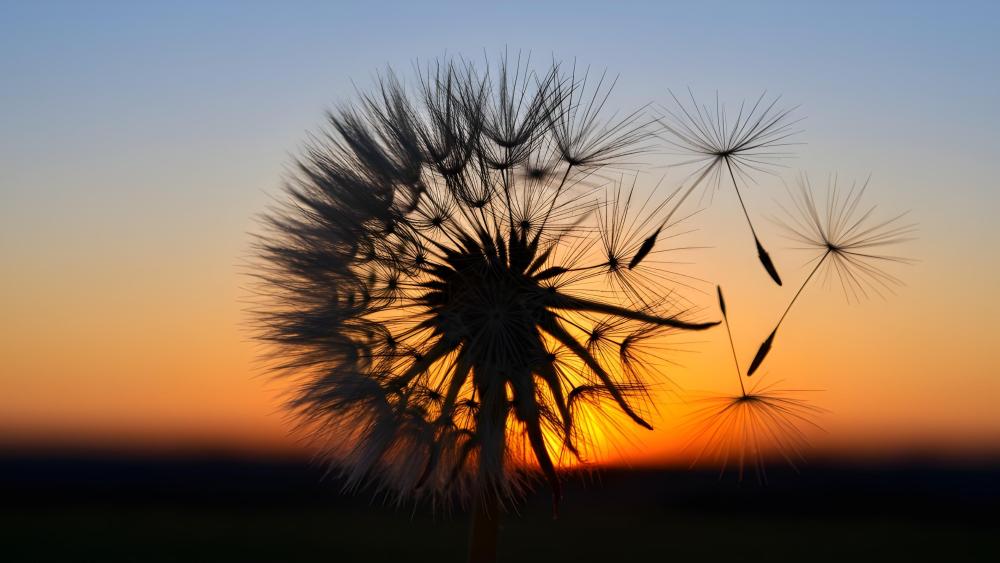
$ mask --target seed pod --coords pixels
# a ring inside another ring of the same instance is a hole
[[[778,273],[770,257],[761,244],[755,238],[759,258],[765,269],[777,285],[781,286],[782,282]]]
[[[775,329],[761,345],[751,363],[747,373],[748,377],[753,375],[770,351],[777,329]]]
[[[555,277],[564,273],[568,271],[565,267],[554,266],[544,270],[535,276],[534,279],[536,281],[541,281]]]
[[[645,239],[633,258],[631,260],[628,265],[629,270],[633,269],[647,256],[654,246],[659,233],[661,231],[662,227],[656,230],[652,235]]]

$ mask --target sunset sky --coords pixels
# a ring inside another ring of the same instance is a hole
[[[525,3],[364,3],[349,9],[322,3],[212,3],[8,2],[0,6],[0,402],[0,447],[128,451],[299,452],[280,407],[281,384],[263,374],[248,325],[246,264],[256,217],[279,192],[286,168],[310,129],[387,65],[400,69],[444,55],[530,51],[542,66],[553,57],[620,73],[613,104],[624,109],[668,100],[668,88],[719,96],[733,104],[766,90],[801,109],[804,142],[783,178],[805,169],[820,184],[834,172],[845,182],[872,176],[868,199],[888,215],[909,209],[919,238],[897,249],[916,263],[892,271],[907,283],[893,295],[848,305],[835,287],[811,286],[790,315],[764,368],[764,377],[810,392],[809,398],[828,411],[811,440],[819,454],[847,458],[1000,454],[1000,343],[998,335],[1000,272],[1000,157],[1000,34],[995,33],[1000,10],[992,3],[799,6],[794,3],[680,5],[598,2],[546,7]],[[723,189],[697,219],[689,244],[711,247],[686,256],[685,272],[724,286],[738,355],[745,366],[806,273],[807,254],[789,250],[768,218],[786,197],[780,179],[764,177],[746,197],[786,283],[780,290],[761,274],[733,193]],[[685,337],[670,378],[690,392],[736,390],[725,332],[720,329]],[[608,462],[671,463],[684,457],[680,422],[687,407],[673,399],[662,404],[652,433],[637,431],[606,454]],[[684,177],[667,171],[667,183]]]

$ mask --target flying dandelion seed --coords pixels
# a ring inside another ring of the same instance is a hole
[[[700,445],[691,465],[710,458],[724,473],[732,463],[736,465],[739,479],[743,480],[747,466],[752,467],[758,480],[766,479],[765,466],[769,455],[778,454],[795,469],[797,463],[804,461],[803,452],[808,443],[805,430],[810,427],[820,429],[815,420],[824,410],[799,397],[805,390],[780,388],[781,382],[764,385],[764,378],[758,378],[749,390],[745,387],[729,324],[727,311],[721,287],[717,287],[717,294],[740,388],[740,394],[703,397],[696,401],[698,408],[689,416],[689,422],[696,430],[689,444],[689,449]]]
[[[862,185],[853,184],[846,193],[839,189],[837,178],[832,176],[827,185],[826,196],[823,207],[818,204],[807,176],[801,175],[798,192],[788,189],[793,205],[792,209],[783,207],[786,217],[778,222],[793,241],[802,245],[798,248],[817,252],[810,262],[815,264],[780,317],[773,330],[761,345],[751,363],[747,375],[752,375],[759,367],[771,349],[778,329],[811,279],[822,270],[826,280],[838,282],[848,300],[857,300],[868,297],[873,293],[882,297],[896,286],[902,285],[902,281],[885,270],[886,265],[910,263],[907,258],[881,253],[885,248],[911,240],[916,226],[902,222],[906,213],[879,220],[875,218],[876,206],[865,208],[861,206],[861,199],[869,185],[868,179]]]
[[[739,186],[753,181],[753,172],[770,172],[779,160],[792,156],[786,149],[795,144],[792,139],[798,132],[795,125],[802,119],[793,119],[792,114],[796,108],[779,109],[780,96],[767,100],[765,91],[752,105],[743,102],[733,116],[720,101],[717,93],[714,106],[699,104],[689,88],[690,106],[670,92],[675,108],[661,108],[665,115],[660,121],[667,133],[665,140],[680,154],[689,158],[681,165],[693,165],[692,181],[681,199],[685,198],[701,185],[711,186],[714,192],[726,178],[732,184],[753,237],[760,262],[775,283],[781,285],[782,281],[770,256],[762,244],[748,212]]]
[[[745,393],[701,398],[694,403],[699,406],[690,416],[690,424],[698,430],[693,436],[689,447],[698,447],[692,465],[708,459],[720,467],[720,473],[735,465],[739,480],[743,480],[747,467],[752,467],[759,481],[765,480],[765,465],[771,455],[779,455],[794,468],[804,460],[804,451],[808,444],[806,431],[809,427],[821,429],[814,419],[825,411],[798,396],[809,390],[780,388],[781,381],[764,384],[764,378],[759,378]]]
[[[531,72],[528,62],[505,58],[484,74],[468,63],[441,62],[422,71],[415,96],[391,72],[360,104],[329,115],[329,131],[314,137],[286,190],[289,199],[266,215],[267,232],[258,240],[265,305],[259,315],[263,339],[275,345],[275,368],[299,383],[289,404],[352,487],[371,480],[400,497],[470,497],[476,505],[472,549],[489,552],[496,539],[496,511],[522,490],[530,464],[537,467],[558,502],[560,488],[551,436],[575,454],[587,437],[573,415],[582,405],[617,408],[637,425],[650,428],[642,413],[647,390],[642,349],[648,338],[663,330],[703,330],[718,323],[691,320],[695,313],[660,276],[665,262],[658,257],[680,201],[675,197],[639,210],[625,182],[610,182],[599,172],[647,149],[649,123],[640,111],[608,119],[602,117],[614,81],[554,65],[544,76]],[[601,323],[613,328],[589,342]]]

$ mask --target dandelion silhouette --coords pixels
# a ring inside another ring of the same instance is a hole
[[[790,117],[795,108],[778,109],[779,96],[767,101],[765,92],[751,105],[742,103],[732,120],[716,94],[714,107],[698,104],[689,88],[690,107],[670,91],[676,108],[663,108],[666,117],[660,121],[667,133],[666,141],[681,154],[691,158],[681,164],[694,165],[693,180],[681,199],[685,198],[704,183],[716,189],[727,175],[732,184],[753,237],[760,262],[775,283],[781,285],[782,281],[770,256],[762,244],[747,210],[740,188],[740,179],[744,182],[753,181],[752,172],[768,172],[778,160],[791,156],[784,148],[795,144],[790,139],[799,132],[794,126],[801,120]]]
[[[698,407],[690,416],[690,423],[698,429],[690,444],[701,444],[692,464],[710,458],[720,466],[720,474],[728,470],[731,463],[736,465],[739,479],[743,480],[748,467],[752,467],[759,482],[766,480],[765,469],[769,455],[776,453],[795,469],[804,458],[803,451],[809,445],[805,431],[806,427],[820,428],[814,419],[824,410],[797,396],[808,390],[780,388],[781,381],[765,384],[763,378],[758,378],[748,390],[739,394],[707,397],[697,401]]]
[[[819,252],[811,261],[816,263],[779,318],[774,328],[759,348],[749,367],[747,375],[755,373],[771,349],[778,329],[807,285],[820,270],[824,270],[828,279],[835,279],[841,286],[848,301],[869,297],[870,293],[882,296],[903,282],[884,270],[887,265],[910,262],[906,258],[880,253],[883,248],[911,240],[915,225],[902,223],[906,212],[884,220],[875,220],[876,207],[861,208],[861,199],[869,185],[867,180],[860,186],[853,184],[845,194],[838,188],[836,176],[832,176],[827,185],[824,208],[817,204],[808,176],[801,175],[798,192],[788,189],[794,209],[782,208],[787,216],[779,222],[791,239],[802,245],[798,248]]]
[[[391,71],[359,104],[328,115],[329,130],[312,138],[286,191],[289,198],[266,215],[267,232],[258,240],[265,305],[260,312],[263,339],[276,345],[275,368],[298,381],[290,405],[352,487],[370,481],[399,496],[472,498],[475,506],[470,559],[490,560],[495,551],[497,510],[521,491],[531,462],[538,467],[558,503],[561,488],[547,437],[555,436],[575,456],[587,439],[575,415],[581,407],[617,408],[638,425],[651,428],[641,413],[649,385],[641,368],[644,341],[663,330],[703,330],[718,323],[694,320],[695,308],[662,279],[667,267],[660,253],[683,200],[675,192],[659,203],[646,201],[638,211],[628,182],[610,168],[647,150],[650,124],[640,110],[612,119],[601,117],[614,81],[555,65],[542,76],[532,72],[529,63],[505,58],[483,74],[469,63],[441,62],[422,71],[414,96]]]
[[[721,287],[717,287],[717,294],[740,388],[740,394],[704,397],[697,401],[698,407],[689,417],[689,422],[696,430],[688,446],[702,445],[693,457],[692,466],[706,458],[712,458],[720,466],[720,476],[733,463],[737,465],[738,477],[742,482],[747,465],[753,468],[758,481],[765,481],[765,463],[769,454],[778,452],[793,469],[804,459],[803,454],[807,441],[804,429],[808,427],[819,428],[814,418],[825,411],[796,396],[807,390],[780,388],[781,382],[764,384],[763,378],[758,378],[748,391],[745,385],[736,353]]]
[[[693,214],[683,207],[695,189],[732,181],[763,266],[778,286],[782,282],[752,223],[741,192],[756,171],[770,171],[795,133],[791,110],[777,110],[778,98],[741,105],[732,120],[717,99],[714,108],[677,103],[664,119],[647,119],[646,108],[605,117],[615,79],[555,63],[543,73],[533,71],[529,59],[503,57],[483,70],[465,61],[443,61],[421,68],[411,86],[390,71],[378,79],[376,88],[327,116],[327,129],[311,136],[285,187],[285,198],[264,215],[264,233],[258,237],[259,336],[272,346],[271,367],[294,382],[288,405],[302,431],[312,437],[351,490],[370,483],[390,496],[472,504],[470,561],[495,561],[499,514],[539,476],[551,489],[554,514],[561,496],[557,462],[566,458],[585,461],[594,444],[595,421],[629,421],[646,429],[651,387],[667,362],[663,335],[711,328],[686,294],[704,282],[676,270],[675,252],[695,248],[675,243]],[[880,248],[906,240],[913,229],[895,218],[877,223],[859,204],[867,184],[842,195],[832,179],[822,212],[805,177],[785,227],[792,238],[818,253],[812,269],[749,366],[748,377],[758,369],[791,307],[820,269],[840,282],[849,300],[879,293],[900,282],[881,267],[904,259],[878,253]],[[726,465],[733,456],[763,472],[764,455],[775,448],[794,466],[804,444],[804,428],[820,410],[777,384],[744,386],[721,289],[718,296],[741,393],[705,399],[694,416],[703,446],[696,459],[713,455]],[[651,149],[657,123],[666,128],[671,146],[690,156],[696,169],[677,190],[637,190],[638,174],[622,170]]]

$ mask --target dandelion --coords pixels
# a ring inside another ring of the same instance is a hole
[[[803,452],[808,443],[805,430],[810,427],[819,428],[815,419],[824,410],[797,396],[805,390],[780,388],[781,382],[764,384],[764,378],[758,378],[748,391],[745,385],[734,345],[721,287],[717,287],[718,298],[740,388],[739,394],[706,397],[698,400],[699,407],[690,415],[689,423],[697,429],[688,446],[701,445],[692,462],[696,464],[703,459],[710,458],[720,466],[720,471],[725,472],[731,463],[736,463],[739,480],[743,479],[747,465],[753,468],[758,480],[765,480],[765,465],[769,454],[777,453],[793,468],[804,459]]]
[[[766,464],[771,454],[777,454],[795,469],[804,459],[804,451],[808,444],[806,430],[810,428],[821,429],[814,419],[825,411],[797,396],[806,390],[781,388],[782,381],[764,384],[764,378],[759,378],[750,389],[740,394],[708,397],[698,401],[699,407],[690,416],[690,422],[698,430],[691,440],[691,445],[702,444],[694,458],[693,465],[708,458],[720,466],[720,472],[725,472],[731,464],[735,464],[739,479],[743,481],[748,467],[752,468],[758,480],[764,481]]]
[[[275,345],[275,368],[298,382],[289,405],[352,487],[371,481],[399,497],[468,498],[475,504],[470,558],[489,561],[495,551],[497,512],[521,491],[535,466],[559,502],[560,488],[555,461],[562,448],[579,457],[587,436],[578,421],[580,408],[616,408],[641,427],[651,428],[642,413],[649,385],[641,366],[648,339],[662,330],[703,330],[718,323],[693,320],[696,311],[662,280],[650,283],[666,266],[661,252],[679,218],[676,194],[637,213],[626,179],[610,180],[601,171],[646,150],[649,123],[640,111],[606,119],[602,117],[614,81],[554,65],[544,76],[529,71],[529,61],[504,59],[482,74],[472,64],[443,62],[423,70],[414,96],[393,73],[381,79],[374,93],[363,95],[360,104],[328,115],[329,129],[313,138],[286,189],[288,199],[265,216],[267,231],[259,240],[263,305],[259,313],[262,339]]]
[[[823,271],[827,279],[839,282],[846,298],[851,301],[866,298],[872,293],[881,296],[902,284],[901,280],[887,272],[885,266],[910,262],[906,258],[882,253],[882,249],[911,240],[915,226],[903,222],[906,212],[883,220],[875,219],[876,206],[862,208],[861,200],[869,184],[868,180],[859,186],[855,184],[845,193],[838,188],[837,178],[833,175],[828,182],[823,208],[818,204],[807,176],[801,175],[798,193],[789,190],[793,205],[793,209],[783,208],[786,218],[779,222],[791,239],[802,245],[798,248],[817,252],[810,262],[815,264],[785,309],[772,331],[759,348],[749,367],[747,375],[752,375],[759,367],[771,349],[778,329],[805,288],[818,272]]]
[[[753,172],[768,172],[778,160],[791,156],[785,149],[794,144],[791,139],[798,131],[794,128],[799,121],[791,116],[796,108],[782,109],[778,107],[779,96],[766,101],[766,91],[752,105],[742,102],[733,119],[717,96],[713,107],[698,103],[689,89],[690,106],[683,102],[671,91],[676,108],[663,108],[666,117],[660,121],[668,134],[665,140],[676,150],[690,159],[680,164],[696,166],[692,174],[693,179],[682,200],[704,183],[717,188],[726,176],[732,184],[753,237],[760,262],[775,283],[781,285],[782,281],[770,256],[762,244],[748,212],[740,188],[740,181],[753,181]]]

